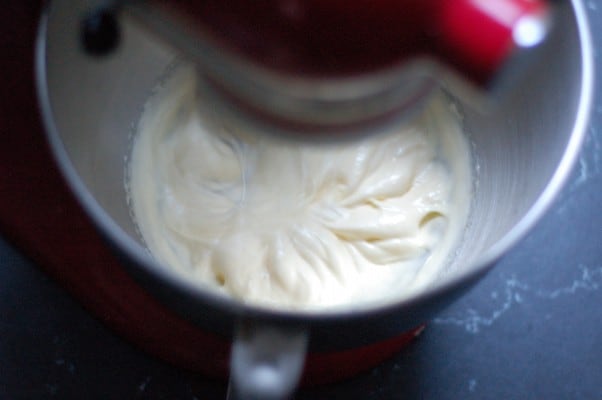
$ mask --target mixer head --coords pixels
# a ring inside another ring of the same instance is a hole
[[[84,49],[92,55],[107,55],[119,44],[121,19],[126,18],[140,25],[197,64],[214,97],[229,118],[241,118],[261,132],[287,133],[304,138],[336,139],[374,131],[374,127],[406,118],[418,110],[435,88],[442,86],[466,103],[482,108],[491,98],[491,92],[507,89],[508,84],[533,53],[531,49],[543,41],[551,25],[551,6],[542,0],[395,0],[375,1],[245,0],[186,0],[178,1],[113,1],[91,10],[82,22],[82,41]]]

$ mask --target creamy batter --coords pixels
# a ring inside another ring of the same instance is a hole
[[[266,136],[254,136],[218,120],[197,89],[197,76],[191,67],[183,66],[176,69],[161,86],[146,106],[139,124],[131,158],[129,189],[136,221],[150,252],[168,268],[174,268],[205,287],[255,305],[291,309],[318,309],[379,303],[410,296],[423,289],[437,277],[461,237],[468,215],[471,187],[470,151],[457,118],[443,98],[434,99],[422,116],[392,133],[336,145],[299,144]]]

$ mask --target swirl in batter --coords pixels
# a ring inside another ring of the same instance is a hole
[[[254,305],[290,309],[320,309],[386,302],[414,294],[436,279],[462,235],[469,209],[471,186],[470,150],[457,118],[443,98],[434,99],[421,117],[393,132],[337,145],[299,144],[267,136],[255,136],[238,130],[213,116],[210,104],[199,95],[194,68],[183,66],[176,69],[157,91],[146,106],[139,124],[131,158],[129,189],[136,222],[151,253],[169,268],[174,268],[204,286]]]

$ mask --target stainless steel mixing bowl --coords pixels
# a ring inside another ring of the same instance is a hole
[[[145,250],[133,223],[124,185],[124,171],[129,151],[132,130],[153,87],[174,57],[173,53],[130,24],[125,24],[122,47],[109,58],[90,58],[81,51],[78,39],[79,20],[89,1],[54,0],[42,19],[37,50],[37,77],[41,107],[50,143],[58,164],[75,194],[109,243],[122,255],[133,275],[158,298],[181,315],[207,330],[230,337],[241,320],[248,326],[268,326],[300,332],[302,337],[310,337],[310,349],[347,349],[388,338],[427,320],[465,291],[491,268],[497,260],[524,236],[551,204],[567,177],[582,144],[592,99],[593,75],[591,42],[582,4],[578,1],[558,1],[555,26],[547,43],[541,48],[540,61],[534,63],[492,115],[482,115],[467,106],[463,108],[465,129],[474,145],[477,178],[470,223],[455,260],[429,289],[416,297],[371,309],[316,313],[263,310],[216,296],[199,288],[181,276],[158,264]]]

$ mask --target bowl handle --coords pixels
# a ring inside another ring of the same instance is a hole
[[[276,327],[266,323],[251,321],[241,321],[236,328],[230,359],[230,376],[227,400],[248,399],[260,399],[273,400],[287,398],[293,393],[299,382],[304,364],[309,333],[305,329],[294,327]]]

